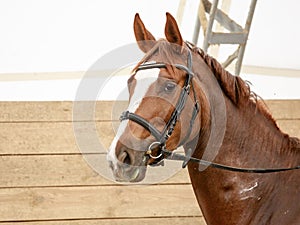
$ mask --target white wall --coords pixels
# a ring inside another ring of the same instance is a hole
[[[162,4],[158,0],[144,1],[134,0],[130,1],[116,0],[109,1],[85,0],[28,0],[24,1],[20,0],[2,0],[0,3],[0,27],[1,31],[0,42],[0,73],[22,72],[80,71],[87,70],[92,63],[104,54],[115,48],[134,41],[132,26],[133,19],[135,12],[140,12],[145,19],[151,17],[155,19],[152,23],[163,25],[160,22],[164,20],[164,12],[169,10],[175,12],[178,4],[169,4],[174,0],[169,0]],[[159,5],[160,10],[155,10],[155,5]],[[171,8],[167,5],[173,5]]]
[[[114,49],[135,42],[132,26],[134,14],[139,12],[147,27],[156,37],[163,37],[166,10],[170,12],[176,17],[179,0],[112,0],[108,1],[92,0],[0,0],[0,101],[32,101],[74,100],[81,80],[77,75],[83,73],[78,71],[87,71],[93,64],[97,60]],[[283,68],[300,69],[299,57],[300,49],[298,42],[300,38],[300,29],[298,23],[300,19],[300,15],[297,11],[300,5],[298,0],[258,0],[257,6],[243,64],[248,65]],[[298,75],[289,78],[282,74],[275,77],[250,74],[243,74],[243,77],[253,83],[252,89],[264,98],[300,98],[299,86],[300,80]],[[187,0],[185,11],[181,28],[184,39],[191,40],[197,11],[198,0]],[[231,16],[240,22],[244,21],[250,0],[232,0]],[[100,97],[104,100],[113,100],[118,93],[113,93],[110,89]],[[120,90],[127,88],[125,75],[112,85],[123,85]],[[65,80],[66,76],[66,74],[78,74]]]
[[[0,0],[0,73],[46,72],[63,71],[86,71],[99,57],[115,48],[134,41],[132,26],[133,19],[135,12],[139,12],[146,25],[155,36],[163,37],[165,18],[165,12],[169,11],[176,17],[179,0],[153,0],[149,1],[143,0],[133,0],[129,1],[119,0],[102,1],[90,0]],[[245,56],[244,64],[274,67],[300,69],[299,55],[300,49],[298,42],[300,38],[300,29],[298,24],[300,20],[299,8],[300,2],[296,0],[258,0],[257,6]],[[196,0],[188,0],[182,28],[183,38],[191,40],[192,36],[193,23],[195,19]],[[233,16],[239,18],[244,16],[245,9],[240,10],[241,6],[241,0],[232,0],[232,10]]]

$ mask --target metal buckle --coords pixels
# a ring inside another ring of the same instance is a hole
[[[151,143],[149,146],[147,151],[146,152],[147,156],[148,155],[153,159],[157,159],[161,157],[163,153],[161,151],[160,154],[157,156],[153,156],[152,153],[152,149],[154,145],[158,145],[156,147],[160,145],[161,143],[156,141],[156,142]]]

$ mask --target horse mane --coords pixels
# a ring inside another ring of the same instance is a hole
[[[192,51],[198,53],[210,69],[216,78],[222,90],[233,103],[238,107],[245,106],[250,103],[255,105],[255,109],[260,111],[263,115],[273,123],[276,129],[280,131],[280,129],[277,124],[275,120],[272,116],[266,104],[261,97],[252,91],[251,91],[249,83],[238,76],[235,76],[223,68],[223,66],[214,58],[205,53],[203,50],[189,43],[187,43]],[[283,134],[289,141],[289,148],[299,153],[300,153],[300,139],[297,137],[291,137],[287,134]]]
[[[265,117],[272,121],[277,129],[279,129],[266,104],[263,99],[250,89],[249,82],[243,80],[241,77],[232,75],[229,71],[225,70],[221,64],[214,58],[205,53],[203,50],[189,43],[188,44],[192,51],[199,54],[205,63],[209,68],[212,72],[216,78],[224,94],[230,99],[232,103],[238,107],[242,107],[250,104],[254,104],[256,109],[260,111]]]
[[[235,76],[223,68],[221,64],[214,58],[205,53],[202,49],[198,48],[194,48],[193,51],[196,51],[202,58],[206,64],[212,72],[216,78],[222,90],[227,97],[237,106],[238,106],[245,103],[250,99],[256,101],[257,101],[258,97],[255,93],[250,90],[250,87],[248,82],[246,82],[238,76]]]

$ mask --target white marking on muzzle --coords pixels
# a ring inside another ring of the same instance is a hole
[[[150,86],[157,80],[159,73],[160,70],[157,68],[152,68],[154,69],[149,69],[138,71],[135,76],[136,81],[136,85],[128,107],[127,110],[134,113],[136,112],[147,92]],[[116,146],[119,139],[123,134],[127,126],[128,122],[127,120],[123,121],[122,121],[119,127],[116,135],[110,146],[107,156],[107,160],[111,162],[112,162],[114,169],[116,169],[117,168],[118,160],[116,156]]]

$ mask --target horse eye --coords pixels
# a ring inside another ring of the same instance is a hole
[[[167,92],[169,92],[173,91],[176,85],[175,83],[171,82],[167,82],[165,85],[164,90]]]

